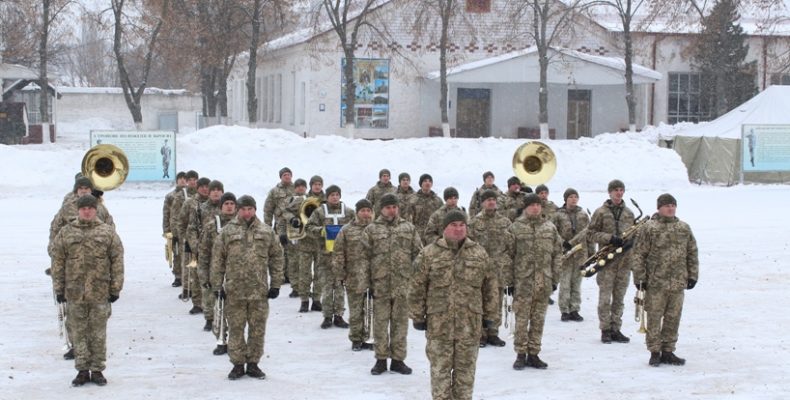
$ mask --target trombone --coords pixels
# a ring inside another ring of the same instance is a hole
[[[645,289],[642,289],[644,283],[640,282],[639,286],[640,288],[637,292],[634,298],[635,306],[635,321],[639,323],[638,333],[645,334],[646,332],[646,322],[647,316],[645,308]]]

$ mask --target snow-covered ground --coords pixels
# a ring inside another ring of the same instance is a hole
[[[0,372],[0,399],[86,398],[303,399],[430,399],[430,385],[423,333],[410,330],[407,364],[414,368],[413,376],[368,374],[374,362],[372,352],[351,352],[346,329],[321,330],[321,313],[297,314],[299,301],[284,295],[272,302],[262,368],[267,374],[266,381],[227,381],[228,358],[212,356],[213,336],[202,331],[203,317],[187,315],[189,305],[177,299],[178,290],[170,287],[172,277],[164,261],[160,209],[167,186],[131,183],[104,195],[126,249],[126,283],[108,325],[107,387],[70,388],[74,362],[62,360],[50,279],[42,273],[49,261],[45,252],[49,223],[70,185],[89,140],[86,132],[59,137],[59,143],[18,147],[0,146],[0,219],[5,224],[0,242]],[[700,284],[687,294],[677,353],[688,360],[686,367],[647,367],[648,354],[633,318],[633,286],[626,297],[624,333],[632,338],[631,344],[600,344],[596,317],[597,287],[592,279],[583,281],[582,323],[561,323],[557,306],[549,308],[541,355],[550,369],[515,371],[510,367],[515,357],[509,337],[507,347],[480,349],[474,399],[575,398],[601,399],[736,398],[784,399],[790,392],[787,296],[790,213],[782,211],[790,196],[788,186],[749,185],[726,188],[689,185],[683,165],[676,153],[654,146],[662,127],[640,134],[603,135],[589,140],[550,142],[558,156],[559,170],[549,184],[553,201],[562,204],[561,192],[570,185],[581,191],[581,205],[592,210],[606,198],[606,182],[615,177],[626,181],[626,196],[638,200],[645,212],[653,212],[657,195],[668,190],[678,198],[680,217],[692,224],[700,249]],[[327,185],[340,184],[344,199],[352,205],[375,183],[379,168],[388,167],[394,175],[409,171],[415,184],[421,172],[432,173],[437,193],[450,185],[457,187],[465,206],[486,170],[495,172],[500,189],[511,174],[511,157],[520,141],[504,139],[452,140],[434,138],[381,141],[350,140],[334,137],[304,139],[287,132],[214,127],[178,138],[178,169],[193,169],[224,182],[227,190],[255,196],[261,206],[281,167],[288,165],[297,177],[323,176]]]

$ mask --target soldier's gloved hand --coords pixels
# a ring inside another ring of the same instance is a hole
[[[210,282],[207,282],[202,285],[202,287],[206,289],[211,289],[211,285]]]
[[[509,296],[513,296],[515,292],[515,290],[514,286],[509,286],[504,289],[505,294]]]
[[[214,296],[219,299],[224,300],[226,299],[226,294],[223,288],[220,290],[214,292]]]
[[[617,236],[612,236],[609,242],[611,244],[617,247],[621,247],[624,243],[623,239]]]
[[[289,222],[293,228],[300,228],[302,225],[301,221],[296,217],[292,217]]]
[[[690,290],[694,288],[697,282],[696,280],[692,279],[688,279],[687,284],[687,290]]]
[[[167,232],[163,234],[163,237],[167,239],[172,239],[173,237],[173,236],[172,232]]]
[[[484,319],[483,322],[483,328],[485,329],[489,329],[493,327],[494,325],[493,321]]]
[[[190,246],[188,242],[185,242],[184,244],[184,248],[186,253],[192,253],[192,251]]]
[[[104,193],[105,192],[97,189],[92,189],[91,194],[98,199],[100,199],[103,195]]]
[[[268,292],[267,297],[270,299],[276,299],[279,295],[280,288],[270,288]]]
[[[288,244],[288,238],[286,234],[282,234],[279,236],[280,244],[284,246]]]
[[[111,295],[113,294],[109,295],[108,301],[109,303],[113,303],[119,299],[119,296],[117,295]]]
[[[413,328],[419,331],[424,331],[427,329],[427,325],[425,321],[413,321]]]
[[[573,247],[568,241],[563,241],[562,245],[565,252],[566,252],[570,251]]]
[[[67,301],[64,294],[58,294],[57,293],[56,298],[57,303],[61,304],[66,302]]]
[[[375,298],[374,293],[374,291],[372,287],[368,289],[368,298],[373,299]]]

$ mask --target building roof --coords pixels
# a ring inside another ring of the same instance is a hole
[[[33,70],[24,66],[15,64],[0,63],[0,80],[5,79],[38,79],[38,74]]]

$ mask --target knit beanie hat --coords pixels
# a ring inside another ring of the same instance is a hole
[[[86,207],[97,208],[97,202],[98,204],[97,198],[89,194],[87,194],[82,196],[77,200],[76,204],[78,209],[81,208]]]
[[[445,201],[453,197],[458,198],[459,196],[458,192],[455,188],[451,187],[449,187],[444,190],[443,197]]]
[[[675,198],[670,194],[669,193],[665,193],[660,195],[657,199],[657,208],[661,208],[662,206],[671,204],[677,206],[677,202]]]
[[[390,193],[383,195],[379,202],[381,208],[392,205],[398,205],[399,201],[397,196],[391,193]]]
[[[224,192],[220,199],[220,204],[224,204],[227,201],[232,201],[234,204],[238,202],[237,201],[235,194],[231,192]]]
[[[458,210],[452,210],[445,215],[442,220],[442,229],[446,228],[450,224],[453,222],[460,221],[466,223],[466,214]]]
[[[570,195],[576,195],[578,198],[579,194],[576,190],[572,188],[567,188],[563,194],[563,200],[567,202],[568,197],[572,196]]]
[[[251,196],[248,195],[244,195],[239,198],[237,202],[237,206],[240,208],[249,206],[254,208],[257,209],[257,207],[255,199]]]
[[[362,209],[366,208],[372,210],[373,208],[372,203],[368,200],[363,198],[356,203],[355,207],[355,211],[358,212]]]

